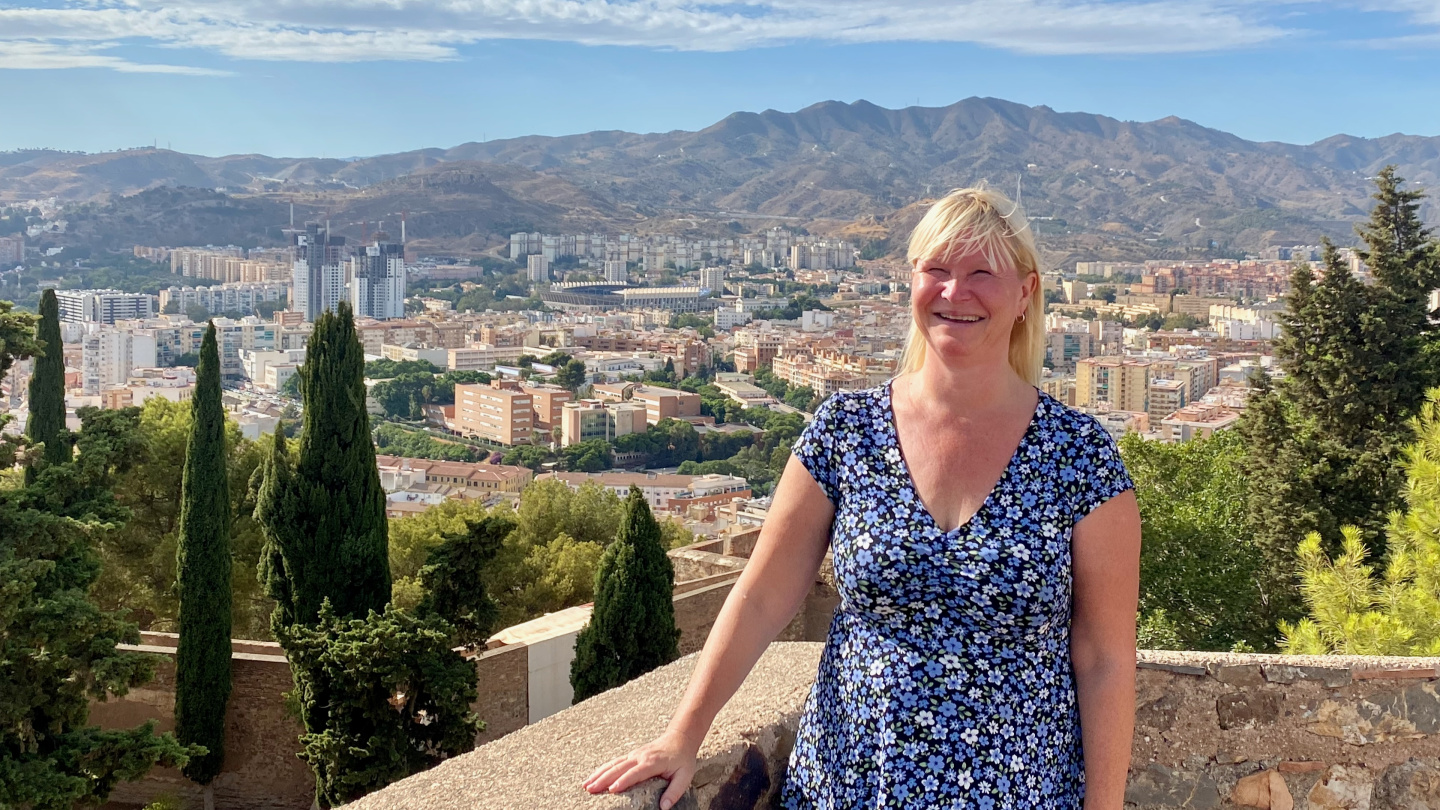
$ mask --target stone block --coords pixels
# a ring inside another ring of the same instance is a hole
[[[1198,810],[1212,810],[1221,806],[1219,789],[1214,779],[1209,774],[1176,770],[1153,762],[1146,770],[1132,776],[1126,789],[1124,801],[1143,810],[1166,808],[1194,808]]]
[[[1138,669],[1151,669],[1186,675],[1201,676],[1209,674],[1209,670],[1203,666],[1199,666],[1159,663],[1155,662],[1139,661],[1136,665]]]
[[[1136,725],[1151,728],[1161,732],[1170,730],[1174,726],[1181,699],[1173,692],[1168,692],[1159,698],[1144,704],[1136,709]]]
[[[1440,761],[1434,758],[1412,759],[1392,765],[1384,770],[1376,782],[1372,803],[1372,810],[1440,810]]]
[[[1262,725],[1272,724],[1279,717],[1280,707],[1280,696],[1273,692],[1237,692],[1219,696],[1216,700],[1216,709],[1220,728],[1225,730],[1240,729],[1252,729]]]
[[[1261,665],[1231,665],[1217,667],[1213,674],[1216,679],[1223,683],[1238,687],[1260,687],[1264,682]]]
[[[1307,797],[1309,810],[1371,810],[1374,783],[1370,772],[1362,767],[1336,765],[1327,770],[1325,774],[1311,789]]]
[[[1317,761],[1288,761],[1279,763],[1277,767],[1278,771],[1282,773],[1307,773],[1325,770],[1327,766],[1326,763]]]

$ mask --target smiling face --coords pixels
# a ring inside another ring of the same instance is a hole
[[[912,276],[912,316],[932,356],[947,365],[980,362],[1006,363],[1012,333],[1039,281],[1035,273],[1029,273],[1022,278],[1012,264],[1001,257],[993,263],[976,247],[962,253],[917,260]],[[1026,317],[1039,316],[1030,312]]]

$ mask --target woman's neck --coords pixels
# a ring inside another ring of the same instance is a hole
[[[930,359],[915,372],[906,376],[910,378],[907,392],[912,403],[920,406],[929,411],[945,411],[960,415],[975,415],[1010,409],[1018,398],[1028,398],[1035,389],[1026,382],[1006,363],[997,365],[990,363],[960,368],[950,367]]]

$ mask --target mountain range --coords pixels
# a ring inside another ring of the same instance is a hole
[[[0,202],[49,197],[101,204],[88,209],[127,211],[126,196],[161,187],[211,189],[242,203],[295,203],[299,215],[374,222],[408,212],[410,234],[438,245],[474,246],[511,228],[712,229],[745,219],[744,228],[786,222],[876,236],[896,235],[914,203],[983,179],[1020,198],[1042,234],[1075,242],[1098,239],[1157,249],[1251,250],[1276,242],[1312,242],[1324,235],[1351,242],[1354,223],[1369,211],[1370,177],[1389,163],[1411,184],[1434,189],[1440,181],[1440,138],[1397,134],[1374,139],[1337,135],[1310,145],[1255,142],[1175,117],[1140,123],[985,98],[970,98],[946,107],[889,110],[867,102],[822,102],[796,112],[735,113],[700,131],[641,134],[609,130],[560,137],[530,136],[346,160],[235,155],[210,158],[153,148],[87,155],[44,150],[0,153]],[[1440,220],[1440,207],[1432,199],[1421,212],[1430,221]]]

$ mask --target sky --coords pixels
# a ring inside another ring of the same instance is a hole
[[[736,111],[794,111],[822,100],[866,100],[884,107],[944,106],[974,95],[1142,121],[1175,115],[1249,139],[1309,143],[1340,133],[1365,137],[1440,134],[1440,0],[1348,0],[1342,3],[1251,0],[572,0],[0,0],[0,150],[43,147],[95,152],[153,144],[195,154],[259,153],[295,157],[354,157],[534,134],[561,135],[607,128],[643,132],[701,129]]]

